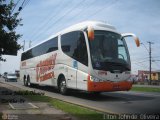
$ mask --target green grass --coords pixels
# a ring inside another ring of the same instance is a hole
[[[28,100],[43,102],[47,102],[52,106],[57,109],[61,110],[71,115],[76,117],[77,118],[81,120],[104,120],[103,115],[104,117],[104,114],[88,108],[83,107],[73,104],[69,103],[53,98],[47,96],[35,95],[23,95],[23,97],[30,99]],[[106,118],[105,120],[107,120]]]
[[[50,102],[51,104],[51,105],[58,109],[59,109],[76,117],[81,119],[82,120],[104,120],[103,117],[103,113],[100,113],[96,111],[86,108],[79,106],[69,103],[64,102],[56,99],[54,99]]]
[[[23,97],[27,98],[33,101],[47,102],[49,102],[53,99],[47,96],[35,95],[23,95]]]
[[[28,93],[32,93],[29,91],[23,91],[21,90],[16,92],[18,93],[25,98],[29,98],[27,99],[34,101],[46,102],[50,102],[52,99],[52,98],[47,96],[34,94],[33,95]]]
[[[132,87],[131,91],[135,91],[148,92],[160,92],[160,88],[146,87]]]

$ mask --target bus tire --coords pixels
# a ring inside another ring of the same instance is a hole
[[[27,79],[26,81],[26,76],[24,76],[23,79],[23,85],[26,86],[26,85]]]
[[[62,95],[66,95],[67,94],[67,90],[66,81],[64,77],[63,76],[60,80],[59,90]]]
[[[31,86],[30,79],[29,75],[28,77],[27,75],[26,86]]]

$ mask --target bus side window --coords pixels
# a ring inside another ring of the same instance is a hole
[[[88,56],[86,44],[85,39],[83,32],[79,31],[75,31],[73,32],[67,33],[63,35],[62,34],[61,41],[61,47],[63,52],[67,55],[83,64],[87,66],[88,64]]]
[[[77,44],[76,35],[77,37],[77,32],[69,32],[71,33],[67,33],[61,36],[61,46],[62,50],[64,53],[72,58],[73,58],[73,53],[76,48]]]
[[[75,50],[74,51],[73,56],[76,60],[85,65],[88,66],[88,57],[87,48],[84,35],[82,32],[79,32],[78,38],[77,41],[77,46]]]

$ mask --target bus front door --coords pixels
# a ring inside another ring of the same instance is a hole
[[[67,87],[72,88],[76,88],[76,87],[77,77],[76,79],[77,75],[77,69],[72,67],[69,67],[68,70],[68,76]]]

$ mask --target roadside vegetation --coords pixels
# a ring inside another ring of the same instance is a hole
[[[61,110],[79,119],[80,120],[104,120],[104,113],[99,112],[94,110],[91,110],[91,109],[80,106],[66,102],[53,98],[47,97],[49,96],[33,95],[24,95],[23,97],[27,98],[32,101],[47,102],[52,106],[57,109]],[[107,120],[106,118],[105,120]]]
[[[131,90],[131,91],[135,91],[148,92],[160,92],[160,88],[146,87],[137,87],[133,86]]]
[[[51,105],[58,109],[59,109],[76,117],[81,119],[82,120],[86,120],[84,119],[89,120],[102,120],[103,118],[103,113],[100,113],[90,109],[79,106],[69,103],[64,102],[56,99],[54,99],[50,102],[51,104]]]

